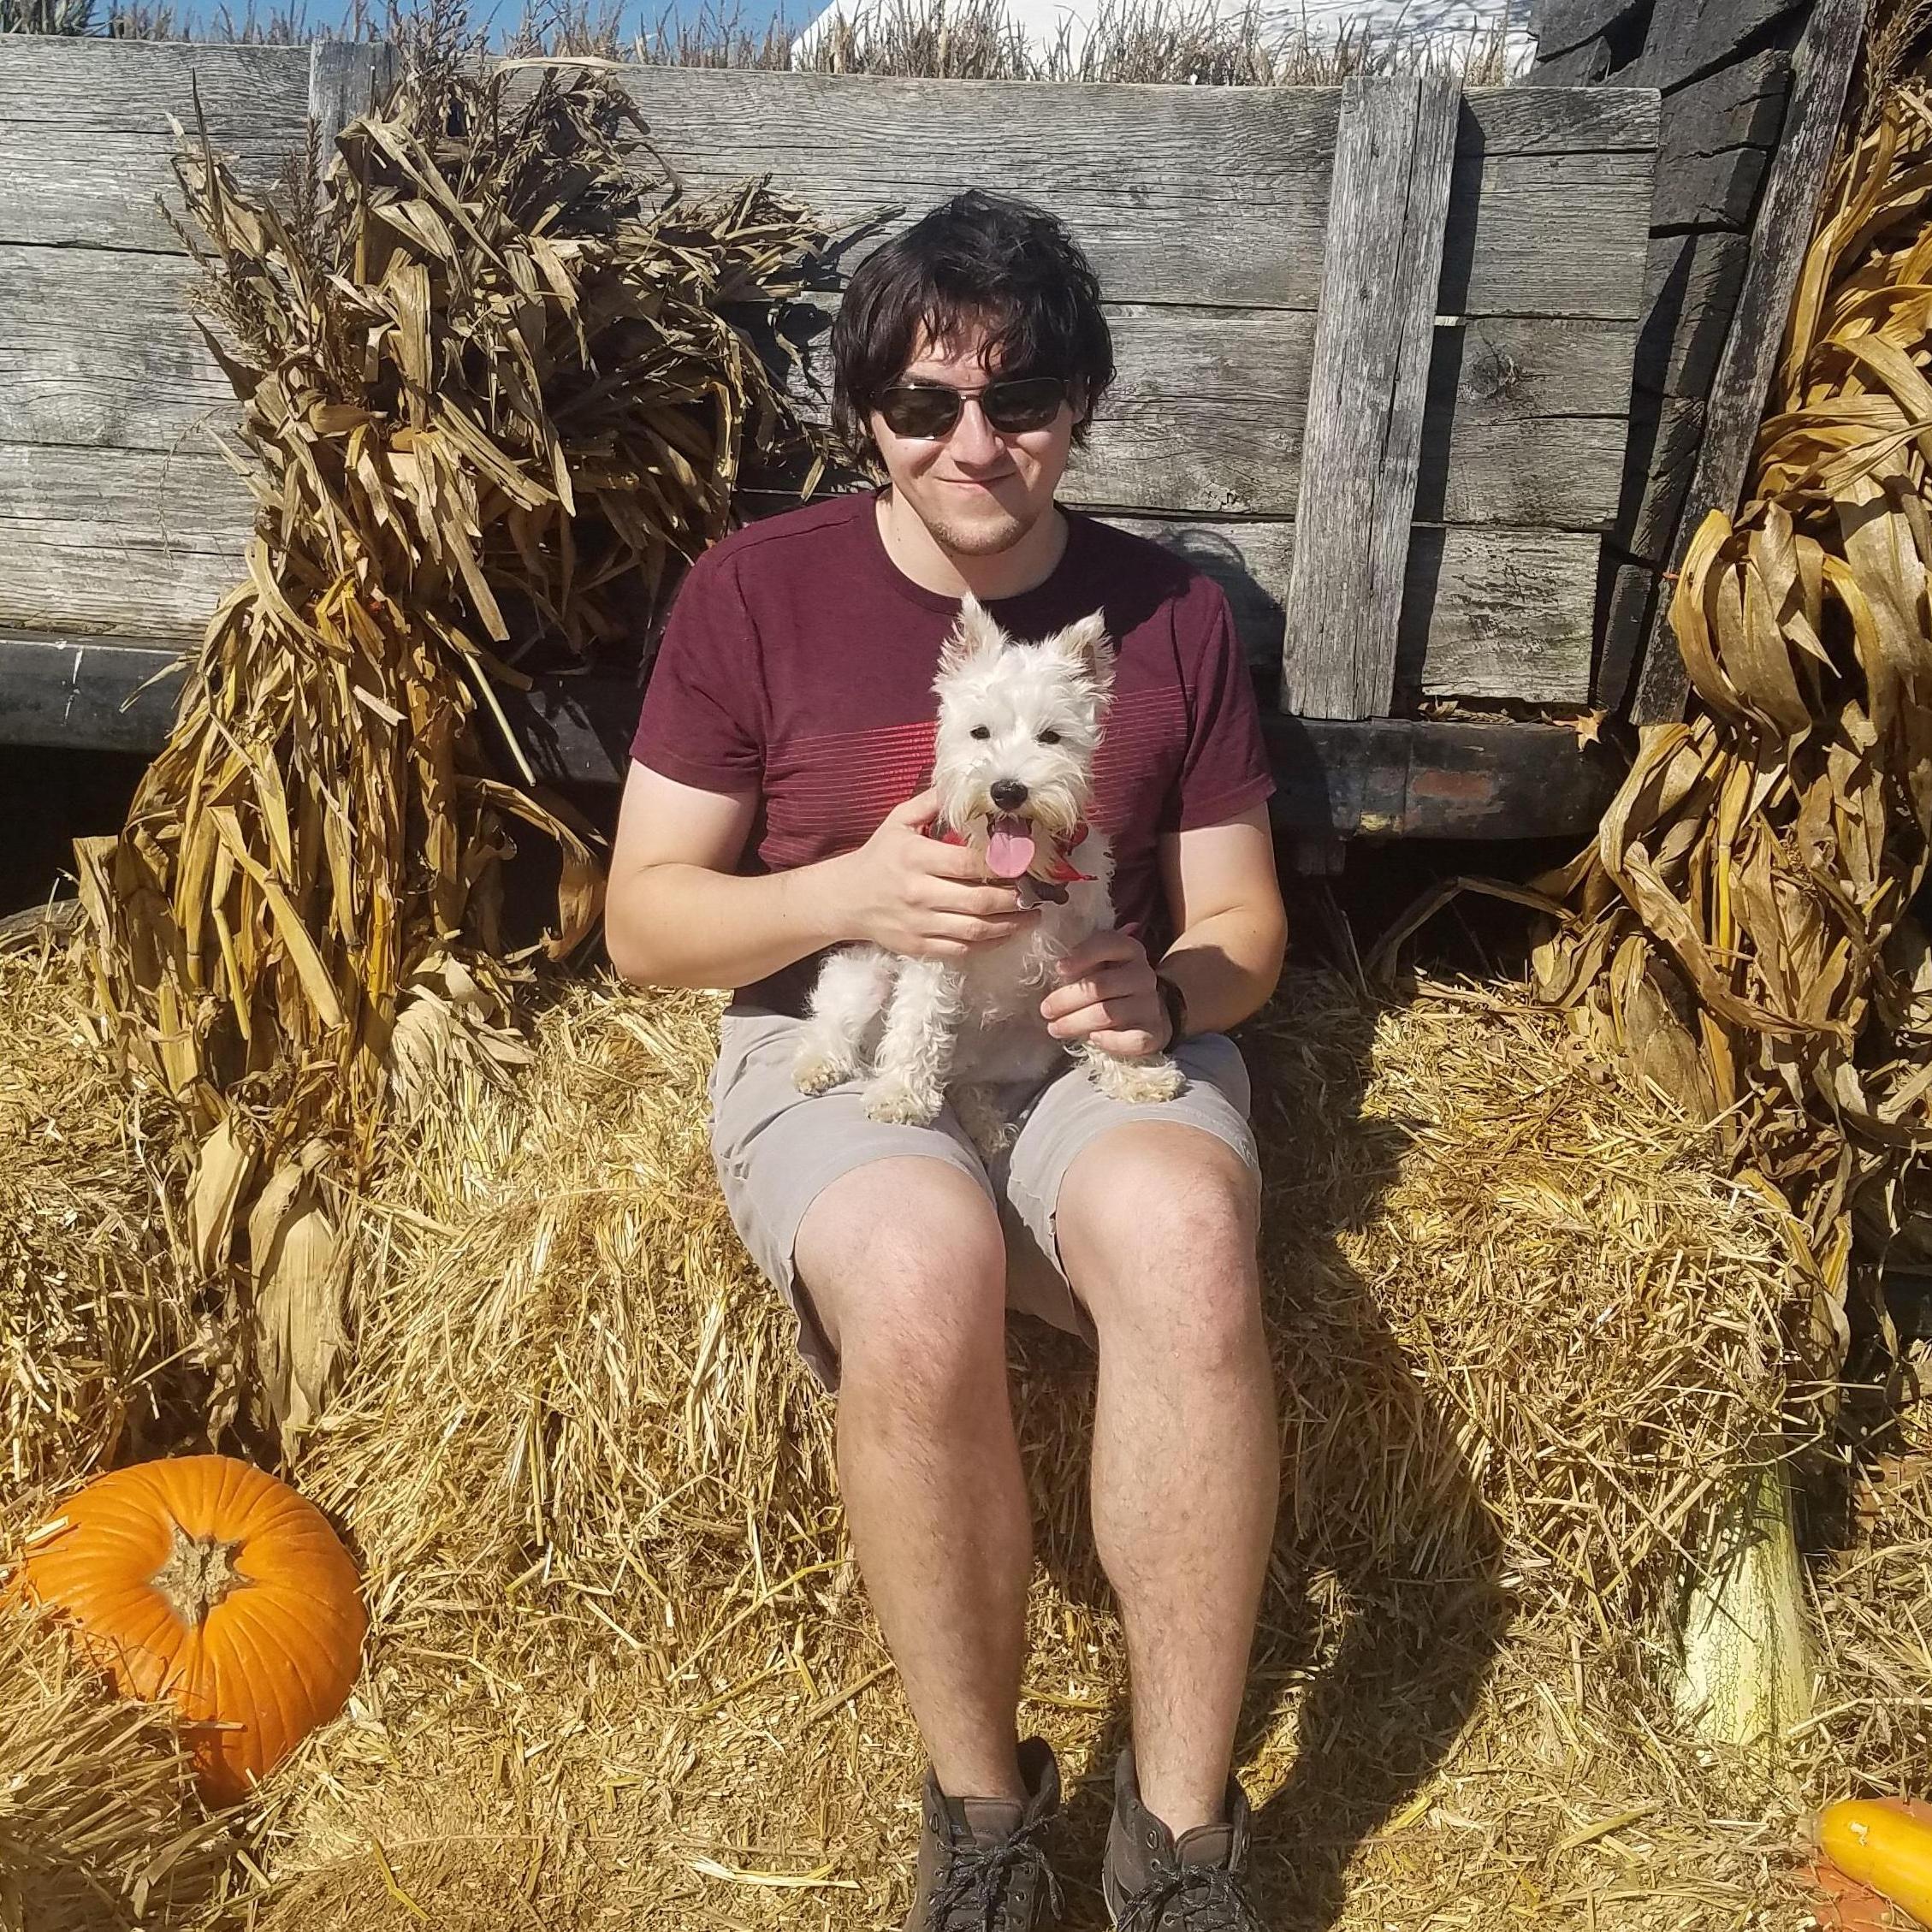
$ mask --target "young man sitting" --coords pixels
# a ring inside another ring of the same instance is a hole
[[[1275,987],[1285,933],[1265,803],[1272,791],[1252,689],[1222,590],[1163,548],[1055,504],[1055,489],[1114,372],[1095,276],[1059,222],[1030,205],[972,191],[936,209],[855,272],[833,335],[838,418],[875,452],[890,483],[812,504],[736,531],[696,562],[678,595],[643,703],[612,864],[607,934],[618,970],[640,983],[735,987],[711,1083],[714,1157],[736,1226],[797,1318],[803,1354],[836,1399],[839,1473],[856,1556],[929,1757],[910,1932],[1033,1932],[1058,1894],[1041,1839],[1059,1792],[1049,1746],[1016,1737],[1032,1535],[1007,1387],[1004,1313],[1016,1305],[1090,1337],[1099,1358],[1091,1508],[1098,1551],[1120,1603],[1131,1681],[1132,1744],[1120,1763],[1103,1882],[1110,1912],[1135,1932],[1243,1932],[1257,1924],[1245,1882],[1248,1806],[1230,1766],[1276,1510],[1279,1443],[1257,1283],[1257,1170],[1242,1058],[1224,1031],[1256,1010]],[[1014,1102],[1005,1146],[983,1158],[950,1109],[927,1127],[869,1119],[855,1082],[808,1098],[791,1078],[804,995],[823,949],[863,939],[906,957],[951,959],[1008,942],[1035,914],[965,848],[928,835],[939,654],[969,590],[1011,636],[1038,640],[1101,607],[1117,653],[1111,705],[1095,762],[1094,820],[1113,844],[1116,926],[1070,956],[1040,1008],[1056,1037],[1134,1057],[1169,1050],[1188,1076],[1178,1099],[1135,1105],[1106,1097],[1076,1060]]]

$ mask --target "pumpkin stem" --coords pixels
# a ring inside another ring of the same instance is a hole
[[[240,1543],[213,1538],[193,1536],[176,1522],[171,1526],[173,1539],[169,1557],[151,1579],[151,1585],[163,1597],[178,1620],[190,1628],[199,1628],[212,1610],[235,1590],[247,1586],[252,1580],[236,1568],[233,1560]]]

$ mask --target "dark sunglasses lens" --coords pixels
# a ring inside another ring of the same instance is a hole
[[[1040,429],[1053,421],[1065,397],[1065,383],[1057,376],[1046,376],[991,384],[981,397],[981,406],[989,423],[996,429],[1010,432]]]
[[[931,438],[945,435],[957,421],[962,406],[958,395],[949,388],[909,387],[888,390],[880,397],[880,409],[888,426],[897,435],[917,438]]]

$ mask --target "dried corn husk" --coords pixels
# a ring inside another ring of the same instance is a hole
[[[394,1087],[412,1107],[459,1060],[498,1073],[517,1063],[501,876],[517,821],[554,844],[562,862],[550,957],[568,956],[595,926],[602,885],[591,831],[569,807],[534,784],[496,694],[542,667],[636,654],[683,565],[726,530],[745,459],[805,455],[818,447],[744,334],[744,316],[790,294],[824,234],[760,183],[706,204],[667,189],[624,91],[597,73],[478,72],[430,34],[410,38],[406,79],[385,105],[344,129],[319,181],[317,156],[273,197],[246,193],[203,128],[182,140],[174,166],[192,222],[180,228],[204,269],[202,332],[245,404],[236,461],[258,503],[243,578],[216,611],[192,667],[176,727],[138,791],[121,834],[79,849],[102,1000],[129,1071],[174,1099],[198,1149],[182,1169],[193,1270],[260,1379],[259,1419],[291,1427],[313,1420],[343,1343],[341,1289],[373,1135]]]
[[[1899,1236],[1932,1137],[1932,1010],[1926,939],[1909,910],[1924,877],[1932,821],[1932,636],[1927,624],[1925,560],[1932,553],[1932,90],[1916,78],[1885,86],[1837,163],[1805,260],[1756,458],[1751,497],[1734,520],[1714,511],[1694,535],[1673,595],[1670,621],[1694,694],[1689,719],[1644,729],[1634,763],[1589,850],[1534,884],[1566,904],[1534,959],[1539,992],[1600,1046],[1627,1056],[1695,1117],[1716,1123],[1742,1175],[1787,1202],[1811,1293],[1793,1341],[1810,1373],[1835,1373],[1847,1345],[1855,1231],[1876,1247]]]

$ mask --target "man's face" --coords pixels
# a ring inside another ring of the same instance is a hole
[[[1036,430],[1003,433],[988,424],[976,399],[965,401],[958,421],[945,437],[924,439],[897,436],[876,410],[868,422],[897,495],[912,507],[941,548],[957,555],[992,555],[1011,548],[1047,513],[1067,462],[1077,397],[1063,404],[1051,424]],[[982,325],[969,325],[960,338],[936,344],[923,333],[899,381],[904,385],[933,384],[972,391],[997,378],[983,361],[988,332]]]

